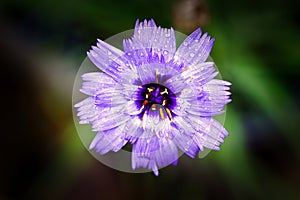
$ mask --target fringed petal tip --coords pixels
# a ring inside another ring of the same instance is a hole
[[[214,42],[214,38],[210,38],[212,37],[206,33],[202,34],[202,29],[198,28],[186,38],[183,42],[179,47],[174,57],[178,60],[183,60],[183,62],[185,66],[194,65],[205,62],[207,59],[209,55],[212,48]]]
[[[140,22],[139,18],[138,20],[137,18],[135,25],[135,29],[136,29],[144,27],[156,27],[156,25],[155,21],[151,18],[151,19],[147,21],[145,18],[145,20]]]

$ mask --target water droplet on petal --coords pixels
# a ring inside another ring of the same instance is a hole
[[[194,53],[190,53],[190,57],[194,57],[196,55]]]
[[[96,52],[92,51],[91,50],[91,54],[93,57],[97,57],[98,55]]]

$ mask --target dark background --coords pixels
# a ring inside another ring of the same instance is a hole
[[[165,1],[153,0],[111,0],[37,1],[33,0],[21,1],[1,0],[0,5],[1,102],[0,185],[0,200],[17,199],[205,199],[300,199],[300,160],[299,129],[300,117],[299,113],[300,33],[300,22],[299,1],[259,0],[245,1],[191,0]],[[76,132],[72,116],[72,88],[76,73],[90,46],[96,43],[96,38],[104,39],[120,32],[133,28],[136,19],[154,18],[157,24],[166,27],[172,26],[177,30],[188,34],[199,26],[216,38],[212,55],[222,74],[223,78],[232,82],[232,102],[227,108],[227,115],[225,126],[230,133],[220,151],[210,153],[205,159],[191,159],[185,156],[181,157],[177,167],[170,166],[160,170],[160,177],[155,177],[152,173],[140,174],[130,174],[110,169],[93,158],[83,146]]]

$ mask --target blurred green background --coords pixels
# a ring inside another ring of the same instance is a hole
[[[299,1],[259,0],[245,1],[163,0],[109,0],[39,1],[35,0],[19,1],[1,0],[0,5],[1,99],[0,190],[0,200],[22,199],[193,199],[300,199],[300,162],[299,127],[300,119],[299,110],[300,94],[299,90],[300,56],[300,24]],[[181,157],[177,167],[170,166],[161,170],[158,178],[151,173],[141,174],[129,174],[110,169],[93,158],[83,146],[75,129],[72,117],[72,89],[75,76],[79,67],[91,45],[95,44],[97,38],[105,39],[120,32],[133,28],[136,18],[143,19],[154,18],[159,25],[166,27],[172,26],[178,31],[188,34],[199,26],[216,38],[212,55],[224,79],[232,82],[232,102],[227,108],[227,115],[225,126],[230,133],[220,151],[211,153],[203,159],[191,159],[185,156]]]

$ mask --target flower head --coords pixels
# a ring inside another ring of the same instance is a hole
[[[91,124],[93,130],[98,132],[89,147],[102,155],[110,151],[118,151],[128,142],[132,144],[132,169],[141,167],[148,168],[158,175],[158,168],[166,166],[172,163],[176,164],[178,157],[178,148],[191,157],[195,157],[197,153],[205,148],[219,150],[220,144],[228,133],[220,123],[212,117],[224,113],[224,106],[231,101],[228,93],[230,83],[226,81],[215,79],[217,73],[213,62],[207,62],[214,40],[207,33],[203,34],[199,28],[185,39],[176,51],[176,41],[174,30],[158,27],[153,20],[142,22],[137,21],[133,37],[123,41],[124,52],[100,40],[87,54],[89,58],[102,72],[87,73],[82,76],[83,82],[81,92],[90,96],[76,104],[81,124]]]

